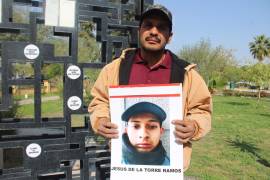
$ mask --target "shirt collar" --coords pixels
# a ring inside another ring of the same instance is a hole
[[[152,69],[162,67],[168,69],[170,68],[171,56],[169,52],[170,51],[165,50],[165,56],[162,61],[158,64],[155,64],[155,65],[150,68]],[[140,50],[139,49],[136,53],[135,57],[134,58],[134,63],[137,64],[142,64],[147,65],[146,60],[145,62],[141,56]]]

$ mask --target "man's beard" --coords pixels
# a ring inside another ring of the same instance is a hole
[[[141,46],[141,50],[142,48],[145,52],[156,53],[162,53],[164,51],[165,47],[159,48],[158,49],[156,48],[147,47]]]

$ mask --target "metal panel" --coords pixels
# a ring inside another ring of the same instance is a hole
[[[84,82],[87,77],[85,71],[102,67],[111,61],[114,57],[119,55],[121,50],[127,47],[137,47],[137,37],[138,19],[145,4],[152,4],[154,1],[132,0],[75,0],[75,17],[71,22],[76,22],[74,27],[44,26],[45,20],[46,0],[1,0],[0,43],[0,93],[0,179],[34,180],[39,179],[96,179],[95,172],[95,163],[100,153],[95,152],[98,148],[108,156],[108,150],[102,150],[105,146],[94,143],[96,138],[90,128],[87,106],[83,101],[84,93]],[[63,83],[62,99],[62,107],[63,114],[59,116],[42,115],[43,99],[43,87],[44,83],[43,74],[47,66],[58,64],[57,68],[62,71],[62,77],[59,81]],[[79,45],[80,25],[84,22],[90,22],[96,26],[95,40],[100,43],[101,56],[94,61],[86,60],[79,63]],[[17,106],[13,103],[14,87],[33,87],[33,97],[29,100],[23,100],[19,103],[30,103],[33,107],[32,117],[6,117],[2,114]],[[39,33],[43,26],[48,39],[54,36],[56,40],[65,42],[68,49],[63,55],[55,50],[57,45],[54,41],[48,42],[40,37]],[[31,69],[32,75],[28,77],[24,75],[24,67]],[[19,68],[20,73],[14,73],[14,67]],[[79,120],[81,125],[72,125]],[[69,76],[68,71],[75,74]],[[63,3],[67,0],[58,0]],[[62,10],[60,14],[65,15]],[[73,23],[66,23],[70,26]]]

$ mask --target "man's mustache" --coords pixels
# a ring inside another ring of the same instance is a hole
[[[146,37],[146,41],[154,41],[160,43],[160,41],[161,41],[159,37],[155,36],[148,36],[150,37]]]

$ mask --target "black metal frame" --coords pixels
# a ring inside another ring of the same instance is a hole
[[[82,106],[77,110],[72,110],[67,107],[67,101],[70,96],[78,96],[83,102],[83,73],[84,69],[95,68],[101,68],[112,59],[113,48],[117,57],[120,53],[121,49],[128,47],[137,47],[137,38],[138,18],[142,11],[145,4],[152,4],[154,0],[134,0],[134,3],[128,3],[128,0],[122,0],[118,3],[113,3],[108,0],[76,0],[76,7],[75,28],[54,27],[54,35],[68,37],[69,39],[69,56],[61,57],[54,56],[54,46],[50,44],[37,43],[37,24],[44,24],[44,18],[43,14],[37,11],[30,12],[30,20],[29,24],[20,24],[12,22],[12,7],[14,3],[23,3],[31,6],[34,11],[36,7],[44,10],[44,6],[45,0],[2,0],[2,23],[0,23],[0,33],[5,33],[24,34],[29,38],[29,42],[24,42],[6,41],[0,42],[2,61],[0,65],[0,69],[2,94],[2,100],[0,103],[0,111],[6,111],[12,107],[12,100],[11,85],[32,85],[34,88],[34,118],[17,119],[15,118],[0,118],[0,149],[22,148],[23,166],[9,169],[4,168],[0,169],[0,179],[32,180],[39,179],[72,179],[72,167],[74,160],[79,160],[81,165],[80,170],[80,176],[76,179],[96,179],[96,177],[89,175],[91,168],[95,164],[97,156],[103,156],[95,151],[105,146],[100,146],[86,147],[85,141],[86,137],[94,136],[89,124],[89,116],[85,116],[85,127],[80,129],[75,130],[71,128],[71,116],[74,114],[87,114],[87,107]],[[42,63],[58,63],[63,65],[65,74],[63,78],[64,85],[63,96],[64,111],[63,117],[59,117],[51,118],[41,117],[41,85],[42,75],[41,71]],[[78,24],[82,21],[93,21],[97,23],[97,41],[101,42],[102,46],[102,57],[99,63],[80,63],[77,61],[78,47]],[[34,77],[31,79],[11,79],[11,63],[18,63],[32,62],[34,69]],[[34,44],[39,48],[40,54],[37,59],[30,60],[25,57],[23,50],[29,44]],[[29,158],[25,152],[26,147],[33,142],[40,145],[42,150],[41,154],[35,158]],[[82,75],[76,80],[70,79],[65,72],[70,65],[75,65],[80,68]],[[108,35],[108,31],[112,29],[123,29],[130,32],[130,37],[124,36],[114,36]],[[136,20],[132,22],[124,20],[124,13],[128,11],[134,11]],[[46,132],[46,129],[54,129],[59,131],[55,132]],[[111,19],[105,12],[109,11],[113,14]],[[100,159],[99,162],[108,163],[109,160]],[[32,132],[31,129],[39,132]],[[100,168],[100,163],[96,165]]]

